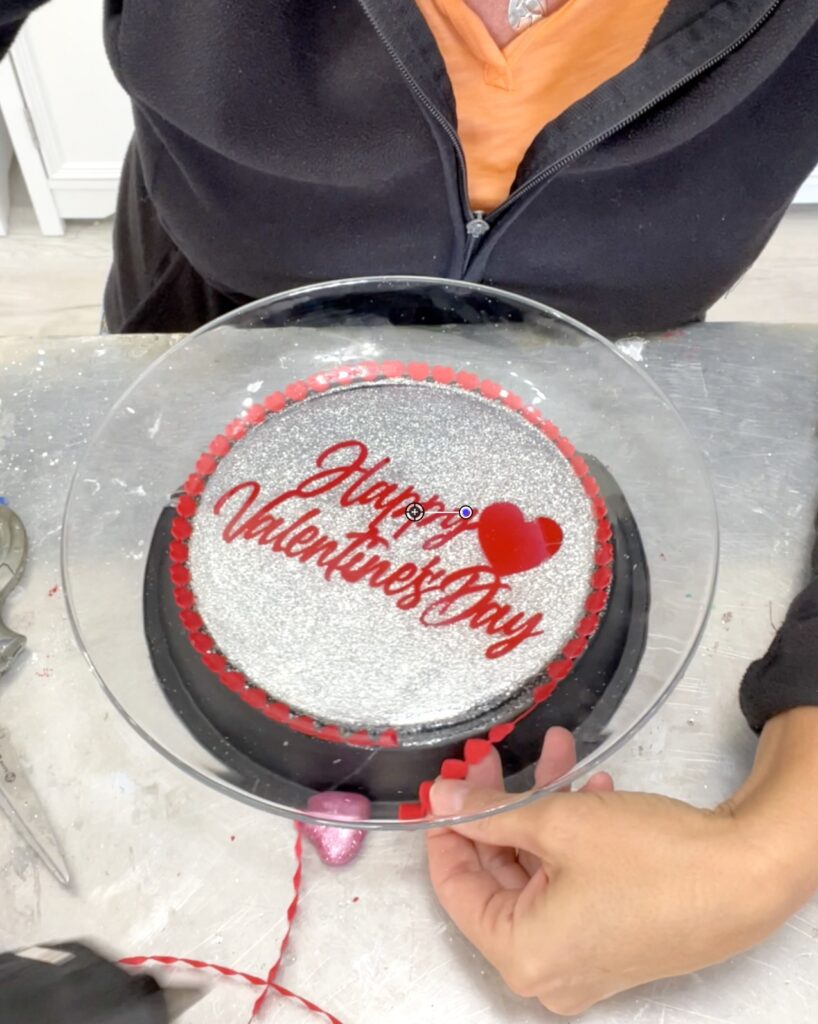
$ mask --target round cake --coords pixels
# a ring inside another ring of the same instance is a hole
[[[244,409],[192,463],[192,472],[157,526],[146,578],[146,629],[156,671],[183,718],[268,775],[309,790],[354,789],[395,808],[402,819],[425,816],[425,783],[442,769],[457,775],[469,738],[499,745],[509,773],[524,771],[534,762],[544,727],[558,723],[575,729],[590,718],[606,721],[633,673],[643,641],[647,586],[636,528],[621,492],[602,466],[578,452],[553,422],[502,384],[450,366],[392,362],[343,365],[292,383]]]

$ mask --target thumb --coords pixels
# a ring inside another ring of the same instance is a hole
[[[540,856],[545,854],[544,846],[548,832],[548,823],[556,806],[567,794],[543,795],[519,807],[520,795],[492,789],[471,787],[466,781],[439,778],[430,789],[431,812],[436,816],[456,819],[448,828],[476,842],[525,850]],[[474,818],[495,811],[488,817]]]

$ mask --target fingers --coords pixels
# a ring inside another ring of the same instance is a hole
[[[451,826],[458,833],[476,842],[525,850],[531,853],[541,853],[541,836],[544,831],[544,820],[548,814],[548,806],[557,796],[545,797],[536,803],[470,822]],[[465,781],[438,779],[432,787],[430,794],[432,812],[442,817],[466,817],[514,804],[519,798],[515,795],[509,795],[501,790],[473,789]]]
[[[542,870],[543,865],[540,856],[528,852],[524,850],[518,850],[516,859],[521,868],[530,879]]]
[[[566,729],[559,727],[551,727],[545,734],[541,753],[535,769],[535,788],[541,788],[548,785],[574,767],[576,763],[576,752],[574,740],[572,733]]]
[[[493,875],[482,867],[474,844],[468,839],[450,830],[440,830],[428,836],[427,844],[430,878],[439,902],[456,926],[472,944],[494,963],[499,953],[509,942],[514,910],[520,889],[505,889]]]
[[[478,844],[476,855],[479,862],[505,888],[519,888],[524,882],[523,874],[530,877],[539,866],[539,859],[544,856],[543,844],[548,833],[546,819],[554,805],[554,798],[547,798],[536,803],[476,821],[453,826],[456,832]],[[502,766],[497,751],[492,748],[478,761],[470,761],[465,780],[437,780],[430,793],[432,814],[448,818],[468,817],[514,804],[519,797],[503,792]],[[575,764],[576,754],[573,736],[568,730],[553,726],[545,735],[541,754],[535,769],[535,785],[542,787],[569,771]],[[610,792],[614,787],[609,773],[599,772],[591,776],[582,790],[588,792]]]
[[[582,788],[582,792],[612,792],[614,789],[614,782],[610,774],[604,771],[598,772],[591,776]]]
[[[479,843],[474,844],[480,864],[497,882],[505,890],[521,890],[528,882],[532,873],[518,858],[515,850],[509,847],[502,847]],[[539,862],[535,857],[536,863],[535,867],[539,867]],[[520,853],[521,859],[524,854]]]
[[[576,765],[576,749],[573,734],[561,727],[552,727],[545,734],[541,755],[535,768],[535,787],[539,788],[547,786],[557,778],[571,770]],[[587,792],[608,792],[614,789],[613,780],[607,772],[598,772],[591,776],[581,790]],[[564,791],[569,791],[571,787],[565,787]]]
[[[470,759],[466,755],[467,765],[466,780],[471,787],[491,789],[500,791],[504,789],[504,782],[501,758],[496,748],[487,743],[481,745],[482,760]]]
[[[606,772],[598,772],[591,776],[583,787],[582,785],[580,792],[611,792],[615,789],[612,777]],[[518,862],[531,877],[543,865],[539,856],[521,851],[518,856]],[[569,786],[560,792],[570,792]]]
[[[548,785],[560,776],[571,770],[576,765],[576,749],[573,735],[566,729],[559,727],[553,727],[546,732],[540,757],[535,769],[535,787],[540,788]],[[614,787],[613,780],[607,772],[598,772],[591,776],[583,787],[581,791],[596,792],[612,791]],[[571,787],[565,787],[565,792]]]
[[[535,788],[543,788],[574,767],[576,760],[575,743],[571,732],[561,727],[552,727],[546,731],[540,756],[535,767]],[[517,861],[530,878],[543,867],[540,857],[521,849],[517,856]]]
[[[503,889],[520,889],[529,881],[529,875],[520,865],[513,849],[477,843],[476,848],[477,856],[482,867],[493,876]],[[481,789],[503,790],[504,785],[501,759],[495,747],[482,751],[482,759],[477,762],[469,760],[465,783],[474,788]]]

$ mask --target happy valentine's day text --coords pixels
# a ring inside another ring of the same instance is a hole
[[[503,657],[528,639],[541,635],[542,612],[528,615],[496,599],[511,588],[485,563],[448,571],[436,554],[422,565],[410,561],[396,566],[380,553],[390,550],[390,542],[399,539],[406,530],[428,529],[429,535],[422,544],[423,551],[437,551],[460,534],[477,528],[477,519],[465,520],[455,511],[449,516],[436,516],[432,533],[428,518],[416,524],[404,518],[406,504],[420,501],[427,510],[445,511],[447,507],[437,495],[425,499],[414,489],[376,478],[392,461],[387,457],[368,465],[369,450],[363,442],[347,439],[324,449],[315,460],[318,471],[272,499],[258,503],[262,486],[252,479],[237,484],[225,491],[212,506],[214,515],[231,514],[221,534],[225,542],[250,541],[304,564],[311,562],[322,569],[326,581],[336,576],[350,584],[362,582],[395,600],[395,607],[406,612],[423,605],[418,619],[423,626],[438,627],[462,622],[490,637],[501,637],[483,652],[488,660]],[[369,507],[375,513],[365,529],[347,533],[341,542],[321,532],[315,522],[321,515],[321,505],[313,505],[291,522],[272,512],[288,502],[309,501],[334,491],[342,508]]]

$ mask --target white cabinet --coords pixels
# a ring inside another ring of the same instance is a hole
[[[102,42],[102,0],[52,0],[29,17],[7,57],[0,65],[0,108],[44,234],[62,234],[64,218],[100,218],[113,213],[123,156],[132,132],[131,104],[110,69]],[[0,131],[0,232],[3,226],[3,192],[6,176],[3,139]]]

